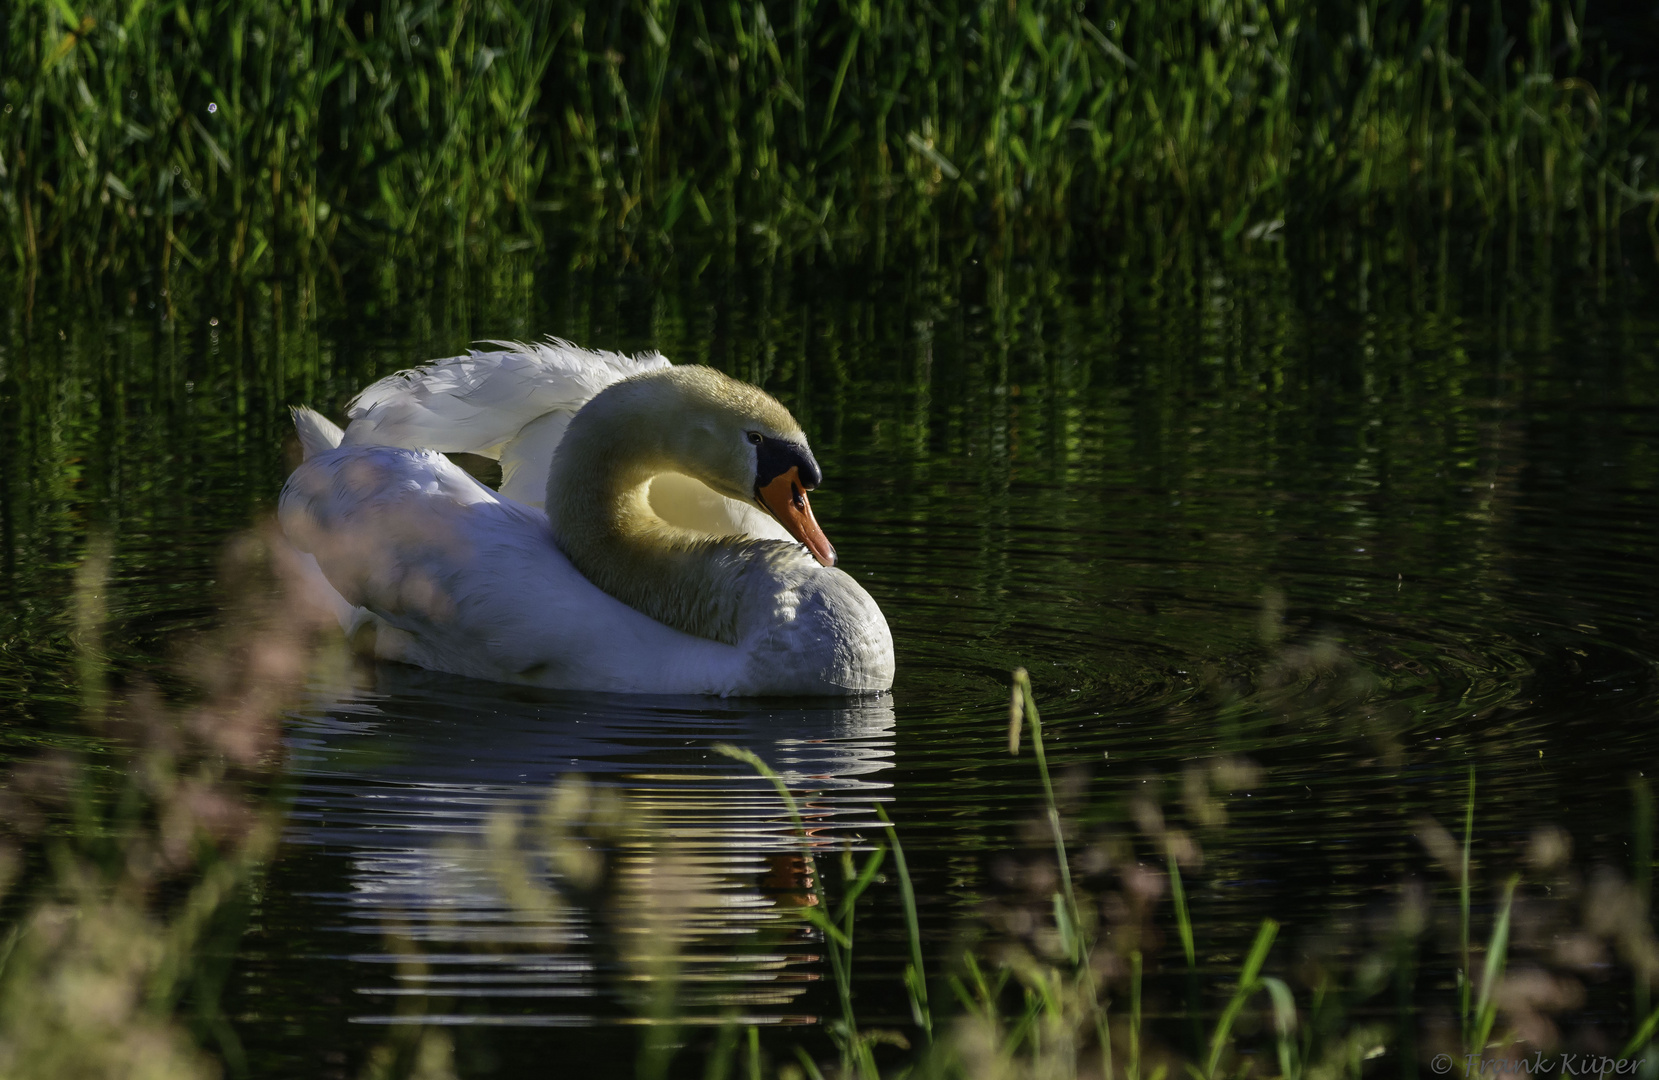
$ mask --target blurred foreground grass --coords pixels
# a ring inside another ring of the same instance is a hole
[[[287,566],[270,533],[249,533],[226,549],[220,580],[227,583],[225,634],[193,644],[181,672],[193,687],[189,704],[170,704],[153,684],[134,682],[115,692],[102,642],[112,548],[107,538],[94,541],[77,575],[72,635],[80,658],[75,676],[84,719],[109,750],[97,758],[60,751],[43,753],[8,770],[0,784],[0,914],[0,1075],[11,1077],[152,1077],[173,1080],[218,1075],[220,1062],[242,1068],[241,1043],[217,1003],[246,914],[247,891],[274,852],[282,823],[281,711],[314,672],[326,613],[299,602],[286,586]]]
[[[1652,995],[1659,959],[1651,916],[1654,810],[1647,780],[1633,779],[1629,872],[1575,861],[1567,833],[1544,827],[1509,861],[1483,843],[1482,792],[1471,769],[1461,822],[1417,821],[1424,862],[1440,880],[1405,880],[1366,916],[1331,911],[1329,926],[1282,929],[1269,917],[1238,951],[1190,914],[1187,889],[1205,874],[1205,846],[1228,829],[1228,792],[1257,785],[1261,768],[1236,756],[1189,762],[1178,777],[1146,776],[1095,795],[1082,775],[1050,775],[1038,702],[1022,669],[1006,717],[987,717],[986,734],[1033,758],[1043,794],[1017,848],[1000,857],[977,913],[951,936],[922,924],[898,828],[856,851],[805,828],[796,791],[748,750],[722,750],[773,781],[778,813],[801,837],[778,908],[821,956],[834,1001],[828,1057],[753,1027],[685,1018],[681,944],[695,939],[705,877],[685,842],[613,789],[566,777],[537,809],[501,809],[455,859],[485,870],[505,904],[539,919],[579,906],[609,927],[636,1001],[639,1076],[916,1077],[1332,1080],[1391,1072],[1519,1071],[1528,1059],[1584,1062],[1575,1075],[1659,1074]],[[109,761],[53,753],[14,767],[3,779],[5,833],[0,836],[0,1077],[189,1077],[257,1074],[219,1000],[252,895],[273,856],[284,813],[281,716],[311,676],[343,662],[328,613],[304,603],[280,540],[259,531],[237,539],[225,556],[225,630],[184,655],[193,691],[175,705],[139,681],[111,687],[100,645],[109,545],[95,544],[78,575],[74,621],[84,717],[113,749]],[[1238,716],[1269,714],[1293,725],[1352,715],[1355,741],[1397,753],[1382,717],[1369,711],[1374,681],[1330,642],[1282,643],[1251,689],[1215,684],[1216,707]],[[885,891],[905,915],[907,1023],[871,1019],[851,980],[870,904]],[[362,1077],[453,1077],[450,1037],[413,1009],[358,1064]],[[418,946],[397,941],[401,962],[419,968]]]
[[[1587,0],[1350,5],[1298,0],[1192,0],[1182,3],[827,0],[722,5],[693,0],[632,0],[604,5],[518,0],[452,4],[167,0],[17,0],[0,11],[0,212],[7,260],[95,268],[132,259],[225,267],[235,276],[266,275],[325,254],[342,236],[440,251],[476,244],[493,251],[540,243],[552,232],[623,254],[671,244],[882,247],[893,233],[950,242],[977,235],[1018,249],[1178,228],[1252,242],[1311,221],[1520,221],[1547,233],[1563,218],[1605,232],[1627,211],[1658,208],[1648,88],[1628,74]]]

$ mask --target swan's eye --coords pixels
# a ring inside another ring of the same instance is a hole
[[[759,432],[753,431],[747,432],[747,438],[750,443],[758,446],[762,443],[763,437]]]

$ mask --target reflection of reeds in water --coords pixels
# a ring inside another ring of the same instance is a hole
[[[79,267],[119,258],[132,240],[148,254],[255,276],[348,235],[413,239],[423,248],[534,243],[547,222],[624,249],[653,247],[669,235],[729,247],[742,235],[769,245],[886,244],[886,230],[923,236],[933,228],[1037,237],[1053,229],[1190,225],[1229,239],[1272,240],[1286,220],[1337,210],[1369,217],[1394,206],[1492,217],[1570,213],[1597,230],[1653,197],[1640,121],[1647,87],[1621,75],[1605,25],[1586,22],[1585,2],[1531,6],[1523,24],[1507,26],[1502,3],[1325,6],[1307,1],[1157,4],[944,0],[921,11],[895,0],[859,4],[723,5],[702,2],[557,5],[541,0],[453,5],[246,2],[222,7],[19,0],[8,13],[0,70],[0,201],[10,258],[28,263],[62,250]]]

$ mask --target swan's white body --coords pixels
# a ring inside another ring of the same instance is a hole
[[[350,408],[351,424],[343,431],[308,410],[295,411],[306,459],[284,488],[279,514],[290,541],[315,557],[350,634],[372,635],[374,655],[460,675],[570,689],[731,695],[852,693],[888,689],[894,672],[891,634],[875,602],[847,574],[812,560],[770,515],[685,475],[657,471],[639,491],[638,511],[662,532],[681,539],[677,559],[629,581],[637,608],[601,589],[570,560],[554,532],[603,576],[634,572],[611,567],[606,544],[586,538],[572,515],[590,504],[572,489],[590,483],[588,461],[608,461],[604,446],[567,446],[554,485],[548,483],[554,455],[578,411],[607,386],[630,379],[608,397],[615,427],[627,423],[625,395],[655,394],[656,422],[638,435],[643,440],[677,413],[670,379],[645,374],[669,367],[659,355],[632,358],[586,351],[558,342],[453,358],[382,380],[365,390]],[[501,492],[489,490],[444,456],[449,451],[498,457],[504,469]],[[553,527],[538,505],[544,496],[565,509]],[[687,633],[639,609],[673,613]],[[599,438],[595,419],[571,443]]]

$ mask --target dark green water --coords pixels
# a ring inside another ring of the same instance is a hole
[[[0,345],[0,753],[17,758],[42,745],[104,749],[77,725],[67,612],[72,572],[94,528],[115,538],[111,649],[119,666],[156,669],[179,632],[211,626],[217,553],[224,539],[270,509],[285,474],[286,404],[308,402],[334,413],[372,378],[483,339],[542,335],[708,363],[768,387],[800,417],[828,477],[813,506],[844,561],[888,613],[901,664],[892,699],[851,708],[529,694],[393,668],[346,688],[320,685],[289,727],[296,791],[285,845],[260,894],[225,1001],[259,1075],[349,1075],[392,1018],[418,1012],[451,1026],[464,1074],[545,1075],[550,1059],[626,1068],[653,976],[644,899],[538,919],[510,910],[467,850],[493,809],[535,800],[555,776],[576,771],[632,793],[648,840],[614,850],[620,878],[646,880],[670,847],[696,869],[683,895],[685,1015],[775,1024],[767,1045],[781,1048],[837,1009],[817,946],[782,909],[803,868],[768,789],[708,748],[725,740],[757,750],[803,790],[821,851],[880,833],[873,807],[885,805],[911,854],[929,946],[941,957],[987,896],[999,894],[1002,853],[1024,844],[1039,790],[1030,758],[1006,755],[1006,671],[1027,665],[1046,710],[1051,760],[1079,772],[1097,820],[1158,777],[1175,815],[1185,765],[1238,754],[1262,766],[1189,884],[1202,968],[1229,967],[1263,915],[1283,921],[1283,955],[1375,908],[1403,878],[1435,876],[1412,833],[1421,815],[1458,822],[1470,765],[1481,780],[1478,863],[1511,858],[1539,823],[1565,825],[1581,858],[1629,864],[1630,776],[1659,765],[1653,727],[1659,684],[1659,278],[1645,249],[1438,237],[1336,242],[1229,259],[1178,251],[1130,270],[1087,265],[703,267],[687,257],[665,275],[576,271],[517,255],[471,271],[425,272],[390,260],[237,291],[209,276],[67,284],[9,282]],[[903,925],[891,883],[872,892],[855,965],[866,1023],[903,1025]],[[425,966],[397,962],[410,941]]]

